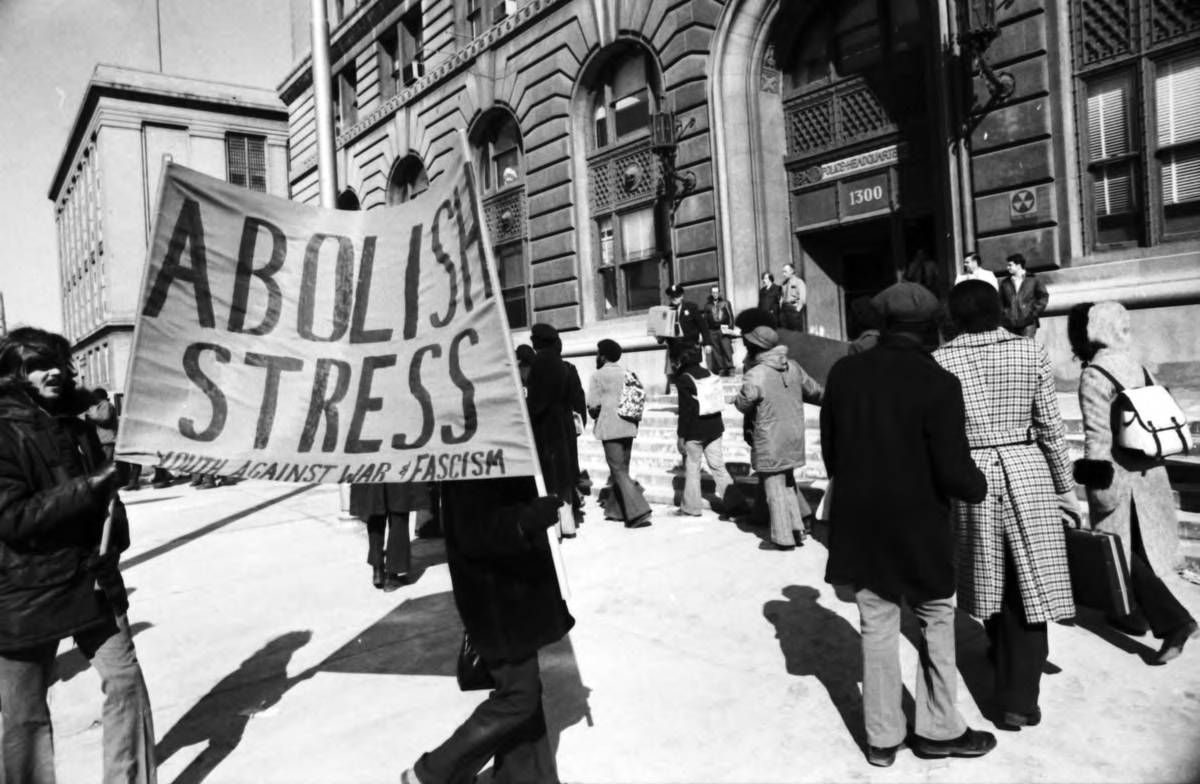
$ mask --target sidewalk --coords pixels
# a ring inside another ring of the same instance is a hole
[[[1166,667],[1148,667],[1137,655],[1158,649],[1153,638],[1134,640],[1109,632],[1093,618],[1051,628],[1051,661],[1056,672],[1043,677],[1043,724],[1017,732],[997,732],[1000,747],[982,760],[922,761],[903,750],[892,769],[871,768],[863,759],[857,611],[822,581],[826,550],[817,542],[790,553],[757,550],[757,532],[714,517],[679,518],[656,506],[654,527],[634,532],[602,519],[590,501],[587,522],[565,547],[577,626],[568,639],[542,653],[547,715],[564,783],[879,781],[977,782],[1196,781],[1200,770],[1200,642]],[[127,495],[135,545],[125,556],[138,649],[152,693],[164,784],[391,782],[423,751],[444,739],[484,695],[458,692],[452,673],[460,632],[440,540],[414,542],[418,582],[388,595],[371,588],[363,527],[337,520],[337,489],[249,482],[202,492],[179,486]],[[61,783],[94,783],[100,768],[100,690],[96,676],[65,643],[58,658],[63,680],[51,691]],[[992,729],[979,710],[991,698],[982,627],[960,615],[960,707],[972,727]],[[1200,617],[1200,588],[1173,577],[1168,582],[1194,614]],[[911,683],[917,650],[905,642],[901,663]],[[904,631],[915,640],[916,622],[910,617]]]

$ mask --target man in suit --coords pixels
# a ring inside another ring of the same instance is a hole
[[[877,295],[872,301],[886,328],[877,348],[840,359],[829,372],[820,416],[822,453],[832,488],[829,551],[825,581],[853,589],[860,612],[863,661],[863,696],[869,764],[889,767],[906,736],[898,647],[902,604],[907,602],[921,622],[923,647],[915,694],[915,723],[909,746],[921,757],[972,757],[984,755],[996,745],[992,734],[969,729],[955,706],[957,679],[954,627],[955,605],[954,531],[951,522],[950,498],[979,503],[987,493],[986,479],[972,461],[967,437],[962,389],[959,380],[936,363],[922,345],[922,336],[940,308],[937,298],[921,284],[900,281]]]
[[[1034,337],[1040,324],[1040,316],[1046,309],[1048,302],[1048,293],[1042,281],[1032,274],[1026,271],[1026,259],[1021,253],[1013,253],[1006,258],[1008,277],[1001,283],[999,288],[1002,310],[1003,326],[1012,333],[1026,337]]]

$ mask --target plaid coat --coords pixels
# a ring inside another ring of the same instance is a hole
[[[998,328],[990,332],[962,334],[934,353],[937,362],[961,379],[972,458],[988,479],[989,496],[980,504],[955,502],[959,605],[970,614],[985,619],[999,611],[1005,585],[1004,553],[1011,552],[1027,623],[1042,623],[1075,615],[1062,521],[1056,495],[1075,488],[1049,358],[1043,346]]]

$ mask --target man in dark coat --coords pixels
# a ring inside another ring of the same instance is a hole
[[[708,330],[702,310],[692,301],[685,299],[685,291],[681,285],[673,284],[665,289],[664,293],[668,299],[668,304],[676,312],[675,337],[665,338],[661,337],[657,338],[658,342],[667,344],[667,354],[665,373],[667,381],[665,394],[669,394],[679,357],[688,347],[708,345]]]
[[[409,516],[411,512],[431,509],[432,503],[428,483],[372,483],[351,485],[349,513],[367,523],[368,549],[367,562],[372,568],[372,582],[374,587],[390,593],[408,583],[412,566]]]
[[[721,294],[719,286],[713,285],[703,312],[711,348],[710,368],[713,373],[723,376],[732,375],[734,369],[732,339],[734,317],[730,303]]]
[[[0,743],[4,781],[25,784],[54,782],[53,728],[46,698],[59,641],[70,636],[99,673],[105,699],[103,711],[103,782],[155,782],[154,735],[150,703],[127,621],[128,598],[118,567],[119,552],[129,546],[128,527],[123,505],[115,497],[119,475],[113,463],[105,459],[93,427],[78,417],[93,400],[76,391],[68,341],[58,335],[24,326],[0,339],[0,701],[4,734]],[[112,514],[108,553],[98,553],[105,521]]]
[[[773,273],[767,271],[762,274],[758,298],[757,308],[770,317],[763,325],[779,328],[780,303],[782,295],[782,287],[776,283]]]
[[[583,394],[577,371],[561,357],[561,344],[557,331],[551,325],[539,323],[531,328],[531,342],[535,351],[526,383],[526,401],[547,491],[575,507],[574,499],[579,477],[577,438],[573,412],[577,411]],[[564,537],[575,536],[573,530],[563,530]]]
[[[999,289],[1002,311],[1003,326],[1011,332],[1026,337],[1034,337],[1040,324],[1040,317],[1047,307],[1049,298],[1047,290],[1041,279],[1026,271],[1026,259],[1021,253],[1013,253],[1006,258],[1006,265],[1009,276],[1000,283]]]
[[[925,756],[981,756],[996,745],[991,734],[969,729],[954,705],[957,682],[954,629],[954,534],[951,523],[950,498],[979,503],[988,492],[985,478],[972,461],[966,434],[963,396],[958,378],[943,370],[921,346],[922,329],[938,313],[938,300],[922,285],[903,281],[878,294],[873,303],[885,324],[885,335],[876,349],[839,359],[829,374],[820,418],[822,454],[831,483],[831,529],[826,581],[854,589],[861,616],[864,713],[871,765],[890,766],[906,733],[898,650],[901,604],[907,602],[921,621],[924,645],[917,682],[914,751]]]
[[[559,588],[545,530],[557,522],[559,498],[537,497],[533,481],[527,477],[445,482],[443,488],[446,551],[456,605],[466,631],[495,682],[495,690],[443,744],[424,755],[400,779],[407,784],[447,784],[468,781],[494,757],[493,781],[558,783],[554,757],[546,733],[537,649],[561,639],[574,625]]]

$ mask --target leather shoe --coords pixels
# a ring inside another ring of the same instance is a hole
[[[653,524],[648,514],[641,517],[625,523],[625,527],[629,529],[633,529],[649,527]]]
[[[1140,612],[1136,611],[1128,615],[1122,616],[1107,615],[1106,620],[1107,624],[1114,629],[1130,636],[1139,637],[1145,635],[1149,630],[1148,622]]]
[[[909,745],[917,756],[923,758],[935,758],[954,757],[969,758],[983,756],[995,748],[997,738],[991,733],[968,728],[959,738],[937,741],[914,735]]]
[[[791,551],[796,549],[796,545],[792,544],[785,545],[777,543],[771,540],[765,540],[760,543],[759,548],[760,550]]]
[[[867,760],[871,765],[879,767],[890,767],[895,761],[897,752],[903,744],[899,744],[889,747],[879,747],[868,745],[867,750]]]
[[[382,565],[373,567],[372,583],[375,588],[379,589],[383,588],[385,581],[385,577],[386,577],[384,569]]]
[[[1164,640],[1161,648],[1152,661],[1153,664],[1161,665],[1166,663],[1180,655],[1187,640],[1200,634],[1200,628],[1196,621],[1192,620],[1185,624],[1174,632],[1168,634]]]
[[[1042,714],[1039,708],[1035,708],[1031,713],[1022,713],[1005,711],[1002,716],[1000,728],[1018,730],[1022,727],[1031,727],[1036,726],[1041,722]]]
[[[388,573],[381,589],[385,592],[391,592],[396,590],[403,586],[408,585],[410,581],[406,574]]]

